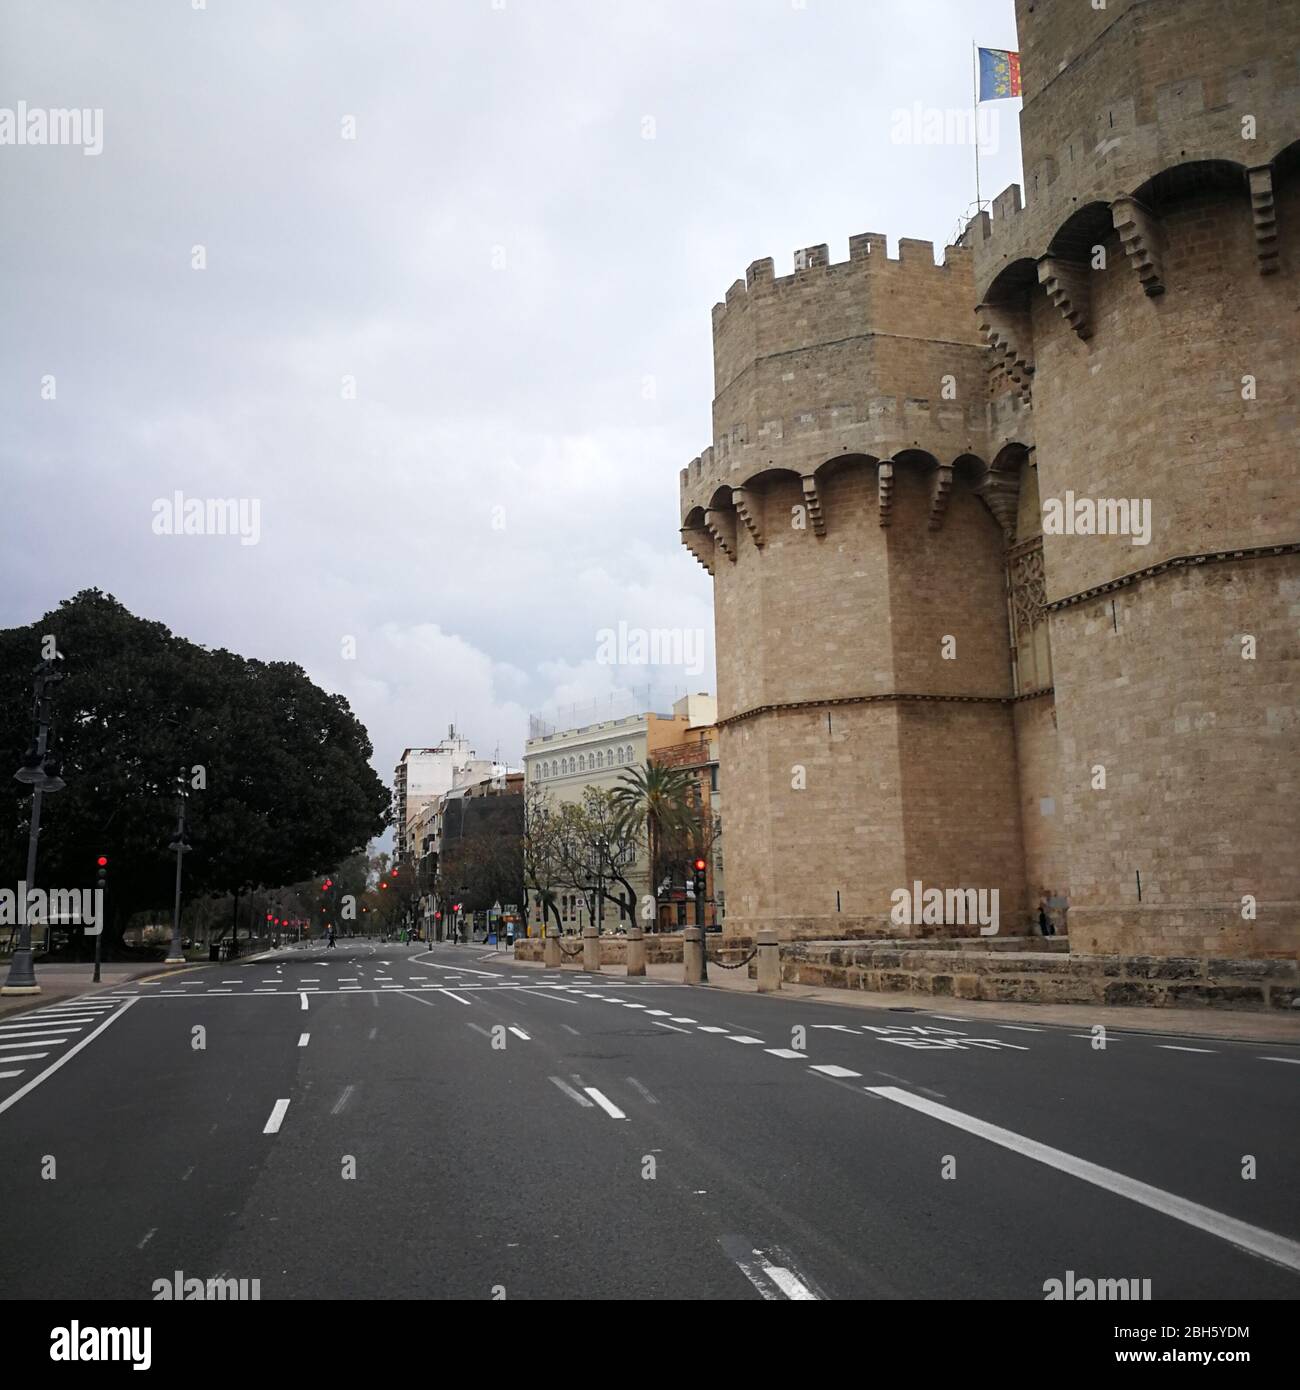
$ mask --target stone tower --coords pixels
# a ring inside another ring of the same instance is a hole
[[[715,578],[721,767],[727,797],[728,931],[823,937],[973,931],[890,921],[891,895],[912,885],[999,890],[1002,934],[1019,930],[1045,899],[1067,905],[1072,950],[1093,953],[1236,956],[1295,955],[1300,937],[1300,641],[1300,464],[1296,463],[1300,301],[1300,6],[1256,0],[1016,0],[1025,98],[1021,128],[1029,201],[1013,186],[936,267],[930,244],[904,240],[894,261],[877,234],[852,237],[848,262],[829,265],[825,246],[797,253],[794,274],[775,279],[771,260],[757,261],[714,310],[714,443],[681,474],[682,539]]]
[[[1049,534],[1041,538],[1058,732],[1072,949],[1092,953],[1236,956],[1295,953],[1300,934],[1300,642],[1300,464],[1297,460],[1297,381],[1300,377],[1300,5],[1259,0],[1112,0],[1104,9],[1058,0],[1017,0],[1024,100],[1021,127],[1028,202],[1014,185],[973,231],[980,323],[1011,384],[1030,405],[1014,428],[994,432],[993,449],[1012,439],[1034,451],[1040,499],[1137,499],[1149,505],[1149,543],[1125,535]]]
[[[998,889],[1004,910],[1023,908],[1025,876],[1018,801],[1003,555],[1015,492],[995,485],[988,468],[987,357],[973,314],[972,252],[952,246],[939,267],[931,243],[904,240],[892,261],[879,234],[853,236],[848,261],[830,265],[825,245],[798,252],[794,274],[776,278],[771,260],[756,261],[714,309],[714,445],[681,474],[682,537],[715,578],[721,772],[727,794],[728,931],[744,932],[775,923],[785,936],[888,935],[891,893],[921,877],[927,885]]]

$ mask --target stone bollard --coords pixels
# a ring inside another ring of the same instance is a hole
[[[698,984],[702,982],[703,958],[702,933],[699,927],[686,927],[683,934],[684,984]]]
[[[780,948],[775,928],[760,928],[757,934],[757,984],[758,992],[774,992],[781,988]]]
[[[639,925],[632,925],[628,931],[626,941],[626,972],[628,976],[646,976],[646,951],[643,931]]]
[[[598,973],[601,967],[600,960],[601,953],[599,931],[594,922],[583,926],[583,952],[582,959],[584,972],[593,973]]]
[[[562,952],[558,933],[552,928],[548,928],[545,935],[543,964],[547,968],[558,968],[562,966]]]

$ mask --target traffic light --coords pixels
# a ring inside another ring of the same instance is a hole
[[[693,862],[695,912],[697,925],[704,926],[705,922],[705,901],[707,890],[707,861],[702,857],[697,857]]]
[[[388,887],[388,883],[382,880],[380,886],[381,890],[386,890]]]

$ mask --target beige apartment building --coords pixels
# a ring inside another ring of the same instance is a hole
[[[716,703],[713,696],[692,693],[674,702],[671,714],[644,712],[559,729],[537,718],[532,721],[534,735],[527,740],[524,757],[525,785],[531,790],[536,789],[557,804],[580,802],[588,786],[613,791],[625,770],[644,765],[662,750],[682,742],[692,725],[708,724],[716,717]],[[582,893],[574,891],[563,894],[562,913],[565,929],[581,930],[589,919],[589,909]],[[648,848],[644,846],[627,876],[638,897],[650,893]],[[601,929],[613,929],[618,923],[618,907],[605,902]],[[535,925],[541,920],[541,907],[536,894],[529,892],[528,921]]]

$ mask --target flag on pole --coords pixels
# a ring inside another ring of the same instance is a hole
[[[977,101],[981,102],[1021,96],[1020,53],[1013,51],[997,50],[980,47],[978,51],[978,64],[979,76]]]

